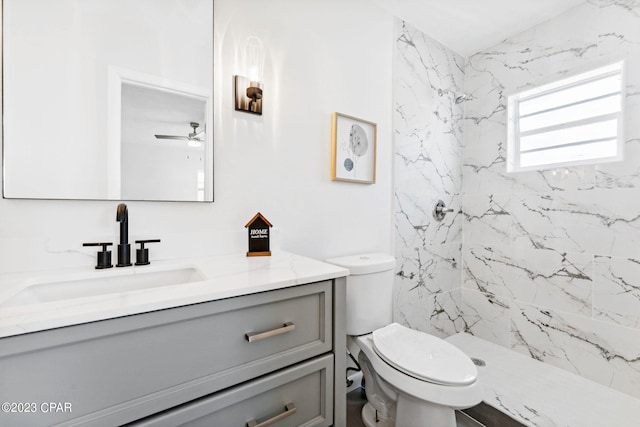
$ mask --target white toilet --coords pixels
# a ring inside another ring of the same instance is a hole
[[[477,382],[478,371],[470,358],[455,346],[437,337],[392,322],[392,302],[395,259],[389,254],[372,253],[328,259],[327,262],[349,269],[346,289],[347,297],[346,330],[361,350],[358,358],[364,375],[368,403],[364,407],[362,413],[363,422],[370,427],[427,427],[456,427],[454,410],[467,408],[482,402],[481,389]]]

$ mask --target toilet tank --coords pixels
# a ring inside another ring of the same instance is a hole
[[[359,335],[366,334],[392,323],[392,307],[395,258],[388,254],[378,253],[356,255],[326,259],[326,262],[343,267],[349,270],[350,274],[346,279],[346,331],[348,335]]]

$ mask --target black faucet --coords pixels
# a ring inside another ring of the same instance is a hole
[[[117,247],[117,262],[116,267],[122,267],[131,266],[130,244],[128,242],[128,212],[127,207],[123,202],[117,206],[117,212],[116,221],[120,223],[120,242]]]

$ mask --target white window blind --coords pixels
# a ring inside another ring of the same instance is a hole
[[[623,62],[619,62],[611,65],[510,96],[508,100],[508,171],[533,170],[622,160],[624,143],[623,131],[624,101]]]

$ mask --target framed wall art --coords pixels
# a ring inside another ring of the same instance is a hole
[[[376,124],[368,121],[335,112],[333,116],[332,127],[332,180],[371,184],[375,183],[376,161]]]

